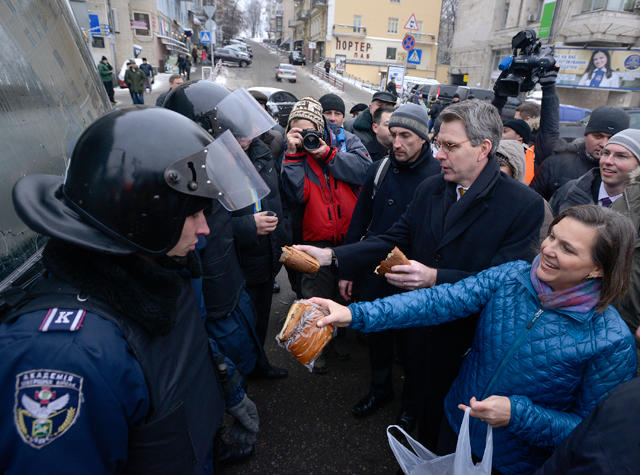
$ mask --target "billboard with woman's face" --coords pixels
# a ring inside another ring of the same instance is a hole
[[[640,90],[640,50],[626,49],[577,49],[560,47],[555,49],[554,55],[560,70],[558,76],[557,85],[562,86],[634,90]]]

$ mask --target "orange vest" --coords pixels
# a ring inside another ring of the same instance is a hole
[[[535,156],[535,146],[532,146],[525,150],[525,171],[524,180],[526,184],[530,184],[534,176],[535,172],[534,166],[535,164],[534,160]]]

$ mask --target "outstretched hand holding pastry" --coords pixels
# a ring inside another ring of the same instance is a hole
[[[330,314],[318,320],[317,325],[319,327],[323,327],[332,324],[338,327],[346,327],[351,323],[352,319],[351,312],[348,307],[339,304],[331,300],[315,297],[308,300],[310,302],[320,306]]]

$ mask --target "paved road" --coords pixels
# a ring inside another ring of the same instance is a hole
[[[249,393],[260,409],[261,429],[256,447],[256,456],[248,462],[224,470],[229,474],[317,474],[340,473],[394,474],[398,468],[388,446],[385,429],[394,420],[399,408],[398,400],[365,420],[355,420],[350,413],[351,407],[368,389],[368,350],[356,337],[354,331],[347,334],[347,343],[352,358],[344,363],[331,356],[328,361],[329,371],[326,375],[312,374],[275,343],[275,339],[294,297],[283,269],[278,278],[282,291],[274,296],[266,350],[272,363],[288,369],[291,376],[281,381],[250,381]],[[286,88],[298,97],[309,95],[317,98],[329,90],[308,77],[309,73],[299,66],[299,81],[293,84],[275,82],[273,70],[280,59],[261,46],[255,45],[253,65],[246,69],[228,68],[225,73],[228,87],[261,85]],[[343,96],[347,104],[370,100],[370,93],[353,88]],[[400,394],[399,368],[396,368],[396,394]]]

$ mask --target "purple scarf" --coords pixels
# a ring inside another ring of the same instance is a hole
[[[600,299],[601,283],[601,278],[588,280],[574,287],[559,291],[554,291],[537,277],[536,273],[540,260],[540,254],[533,261],[530,273],[531,282],[536,292],[542,308],[547,309],[561,309],[567,311],[586,313],[596,307]]]

